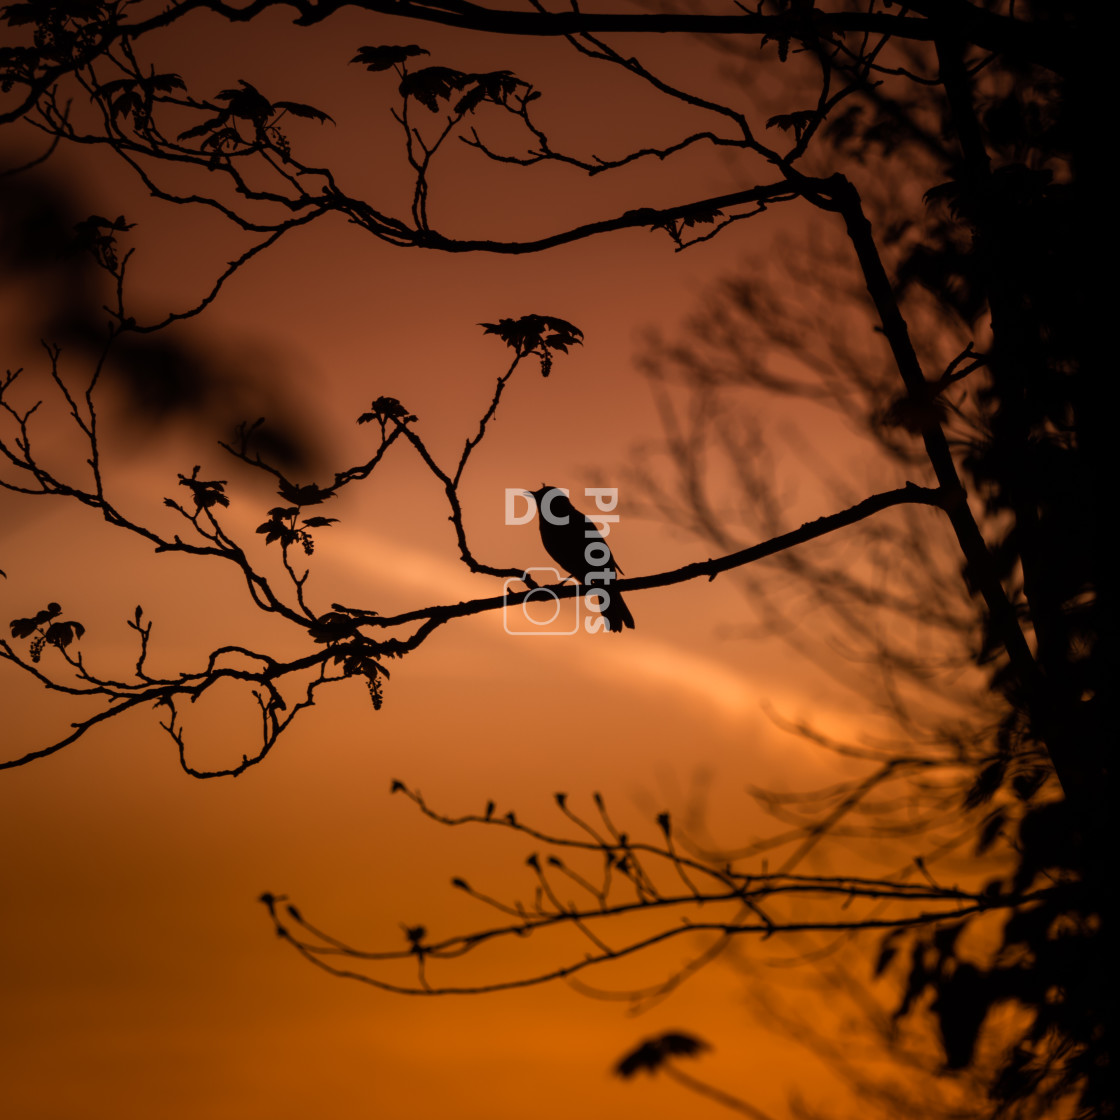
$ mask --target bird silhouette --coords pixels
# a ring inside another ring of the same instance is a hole
[[[591,519],[576,509],[561,489],[544,484],[539,490],[524,492],[536,502],[541,540],[545,549],[557,565],[578,581],[587,591],[594,590],[602,599],[601,614],[610,632],[619,633],[624,628],[635,628],[634,619],[619,593],[610,589],[621,568],[617,566],[610,548]]]

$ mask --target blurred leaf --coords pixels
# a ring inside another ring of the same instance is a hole
[[[614,1071],[617,1076],[627,1079],[643,1069],[653,1074],[671,1057],[680,1055],[693,1057],[711,1047],[704,1041],[692,1035],[677,1032],[670,1032],[645,1041],[627,1054],[616,1064]]]
[[[898,941],[904,936],[906,931],[899,929],[895,929],[887,932],[880,942],[880,950],[873,969],[873,976],[878,977],[883,974],[898,953]]]
[[[982,855],[988,850],[1000,835],[1007,821],[1007,815],[1005,810],[1001,808],[989,814],[979,832],[975,849],[976,855]]]
[[[950,977],[941,981],[936,999],[930,1007],[937,1017],[946,1055],[946,1064],[949,1069],[963,1069],[971,1063],[979,1031],[992,1003],[985,974],[974,966],[966,963],[959,966]]]

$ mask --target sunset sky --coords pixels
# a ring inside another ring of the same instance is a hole
[[[730,848],[777,828],[751,802],[747,787],[811,788],[857,772],[777,725],[766,712],[855,738],[870,726],[859,701],[776,637],[760,635],[734,577],[627,595],[637,628],[618,637],[511,638],[493,612],[444,626],[416,652],[393,664],[379,713],[359,681],[326,690],[263,763],[236,780],[195,781],[183,774],[156,712],[134,711],[47,760],[0,774],[0,1093],[15,1118],[461,1117],[468,1119],[721,1116],[725,1111],[660,1078],[615,1079],[610,1067],[642,1038],[673,1028],[692,1031],[715,1048],[686,1069],[781,1118],[792,1091],[819,1105],[838,1099],[830,1071],[780,1031],[769,1031],[740,972],[718,962],[643,1016],[558,983],[519,992],[471,997],[400,997],[322,975],[274,936],[258,895],[287,894],[317,925],[363,948],[400,948],[403,922],[446,934],[491,920],[448,886],[455,874],[502,898],[528,897],[530,840],[505,832],[440,828],[389,787],[398,778],[448,814],[480,812],[488,799],[536,826],[565,829],[552,794],[587,809],[596,790],[632,833],[654,839],[658,811],[683,820],[704,792],[704,828]],[[478,324],[532,313],[559,316],[582,328],[586,340],[542,379],[530,360],[516,374],[463,483],[466,523],[476,555],[495,566],[549,564],[534,527],[502,524],[504,489],[542,485],[619,487],[621,519],[610,539],[627,576],[655,573],[712,555],[712,548],[650,514],[633,471],[640,460],[671,478],[654,401],[637,363],[652,328],[672,338],[721,277],[754,268],[820,219],[793,202],[683,253],[649,229],[618,233],[533,256],[441,255],[391,247],[334,217],[296,232],[243,269],[201,317],[179,330],[224,379],[212,408],[159,423],[128,408],[118,384],[105,387],[104,442],[110,491],[132,517],[166,527],[179,472],[229,480],[228,530],[268,558],[254,530],[277,500],[273,487],[217,448],[230,419],[273,413],[309,432],[316,479],[362,457],[374,436],[354,421],[382,393],[405,403],[430,449],[448,466],[475,429],[511,353]],[[541,87],[556,140],[610,154],[711,126],[553,42],[530,43],[348,13],[308,29],[279,13],[236,28],[200,14],[153,38],[145,56],[206,97],[245,78],[270,96],[306,102],[331,113],[338,125],[293,122],[289,135],[308,162],[329,162],[372,198],[406,198],[398,129],[389,116],[395,77],[344,65],[361,44],[422,42],[434,63],[472,71],[510,69]],[[107,675],[128,673],[137,653],[126,622],[139,602],[154,624],[151,659],[161,672],[199,664],[219,644],[307,648],[249,604],[242,584],[220,565],[161,555],[65,502],[0,494],[0,597],[5,623],[55,601],[86,626],[83,655]],[[323,509],[341,523],[317,532],[309,594],[323,612],[338,601],[386,613],[499,593],[498,581],[470,574],[459,561],[440,486],[403,446],[373,477]],[[705,150],[591,179],[573,169],[497,168],[464,147],[433,175],[433,224],[453,235],[527,237],[622,211],[729,191],[753,182],[751,161]],[[206,213],[155,203],[106,152],[61,150],[40,174],[76,211],[134,220],[133,300],[152,318],[191,302],[246,242]],[[774,439],[788,528],[836,509],[836,498],[788,448],[792,428],[860,494],[903,484],[828,410],[743,392],[736,405]],[[232,688],[184,713],[190,758],[199,766],[236,763],[257,727],[252,698]],[[41,377],[47,369],[38,347],[57,275],[4,276],[5,365]],[[6,668],[0,675],[7,757],[39,745],[74,716]],[[744,99],[718,54],[685,40],[655,43],[611,41],[707,95]],[[660,981],[704,945],[681,939],[643,963],[585,979],[606,989]],[[41,445],[60,463],[77,455],[58,400],[43,407]],[[556,962],[549,945],[513,945],[503,966],[520,976]],[[89,363],[64,350],[61,370],[78,383]],[[789,111],[775,90],[758,115]]]

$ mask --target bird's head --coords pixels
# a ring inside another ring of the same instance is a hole
[[[579,516],[562,488],[545,484],[537,491],[525,491],[526,495],[534,501],[543,519],[554,524],[567,524],[573,515]]]
[[[539,507],[546,494],[554,490],[558,491],[561,498],[565,496],[563,489],[558,487],[547,484],[543,484],[537,491],[524,491],[525,495],[533,500],[538,507]]]

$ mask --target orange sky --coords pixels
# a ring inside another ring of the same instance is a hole
[[[782,1116],[791,1087],[820,1102],[835,1095],[828,1075],[789,1040],[759,1028],[735,972],[718,964],[643,1018],[557,985],[526,992],[465,999],[405,999],[323,977],[274,939],[256,895],[286,892],[321,926],[374,948],[397,944],[401,921],[444,931],[487,920],[446,887],[456,873],[509,896],[525,890],[526,840],[444,831],[387,790],[399,777],[447,812],[479,811],[488,798],[528,819],[559,826],[551,795],[561,789],[585,804],[595,789],[639,832],[664,808],[683,815],[697,775],[712,775],[711,829],[729,845],[767,828],[743,792],[748,784],[811,785],[833,775],[832,763],[767,720],[762,705],[845,732],[862,718],[822,675],[798,663],[780,642],[720,640],[720,624],[748,619],[732,579],[632,595],[634,633],[543,641],[508,637],[494,615],[449,625],[393,670],[380,713],[357,682],[334,690],[283,739],[268,761],[236,781],[194,782],[183,775],[153,713],[134,713],[49,760],[0,775],[1,1084],[12,1114],[21,1118],[454,1116],[473,1118],[724,1115],[663,1081],[612,1079],[610,1065],[641,1038],[672,1027],[695,1031],[717,1048],[689,1070]],[[615,552],[630,576],[667,569],[710,553],[669,526],[635,516],[625,480],[636,447],[659,438],[656,415],[633,357],[650,325],[672,332],[708,285],[776,234],[797,235],[808,214],[794,206],[679,255],[662,236],[639,230],[529,258],[445,257],[395,249],[335,220],[296,234],[239,275],[191,333],[230,367],[246,369],[312,426],[331,471],[366,445],[353,419],[380,393],[397,396],[420,418],[419,430],[446,462],[484,408],[509,353],[476,324],[526,313],[556,314],[583,328],[587,342],[543,380],[529,367],[517,375],[464,486],[468,525],[479,556],[490,563],[547,563],[534,529],[501,524],[503,488],[556,483],[578,492],[593,477],[623,490]],[[292,136],[343,159],[354,178],[400,186],[383,130],[354,121],[386,112],[393,77],[340,66],[363,42],[424,42],[436,62],[466,69],[511,68],[545,88],[576,91],[555,125],[618,147],[644,104],[624,83],[574,63],[563,43],[532,44],[352,16],[294,34],[277,18],[230,30],[196,20],[161,38],[159,58],[202,96],[245,77],[273,96],[311,102],[338,117],[338,130],[302,123]],[[134,657],[124,621],[138,601],[156,624],[153,657],[162,668],[193,663],[217,642],[269,640],[230,573],[151,552],[72,509],[0,498],[0,605],[16,618],[55,598],[87,627],[86,656],[113,673]],[[495,592],[457,563],[437,484],[403,452],[371,483],[335,503],[342,523],[317,534],[312,596],[389,611]],[[742,170],[712,156],[627,171],[614,182],[549,171],[501,173],[455,154],[432,209],[447,231],[521,234],[741,184]],[[138,220],[135,275],[153,312],[196,292],[231,250],[212,222],[147,204],[118,169],[86,153],[59,161],[86,193],[88,210]],[[229,523],[246,540],[275,498],[258,480],[224,460],[211,432],[187,424],[145,435],[107,413],[113,492],[136,517],[161,519],[178,470],[231,479]],[[254,717],[248,700],[225,696],[211,711],[189,712],[197,759],[238,758]],[[68,717],[8,672],[0,676],[10,740],[29,744]],[[789,460],[790,527],[829,510],[827,497]],[[807,412],[798,418],[841,461],[855,454],[850,434]],[[684,943],[644,967],[655,981],[689,952]],[[339,138],[366,127],[370,151],[338,154]],[[704,88],[719,84],[711,60],[690,74]],[[48,417],[43,435],[65,453],[67,436]],[[681,69],[669,45],[642,54]],[[8,321],[18,361],[36,361]],[[759,418],[774,427],[789,418],[772,404]],[[529,946],[518,969],[549,959]]]

